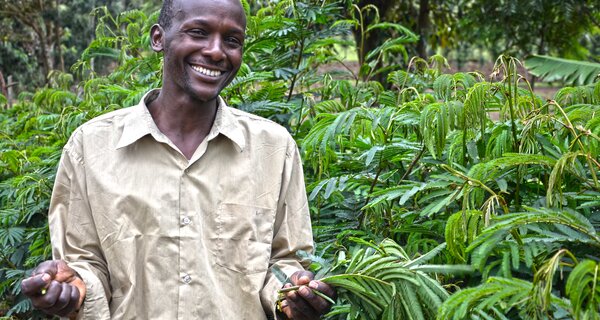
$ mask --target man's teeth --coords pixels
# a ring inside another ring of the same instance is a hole
[[[214,77],[220,76],[222,73],[221,71],[215,70],[211,70],[198,66],[191,65],[192,68],[196,71],[202,74]]]

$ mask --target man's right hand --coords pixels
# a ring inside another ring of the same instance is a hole
[[[75,271],[71,268],[63,260],[50,260],[42,263],[32,272],[32,276],[22,281],[21,286],[21,292],[31,299],[34,307],[43,311],[46,313],[63,317],[69,316],[78,311],[82,304],[86,293],[86,289],[85,284]]]

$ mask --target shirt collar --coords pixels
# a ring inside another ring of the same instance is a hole
[[[145,94],[138,105],[133,106],[131,112],[123,118],[123,131],[116,147],[118,149],[128,146],[150,133],[157,141],[164,142],[167,138],[160,131],[156,125],[148,109],[147,104],[154,100],[158,95],[161,89],[154,89]],[[236,145],[239,152],[244,150],[246,143],[244,134],[240,125],[231,109],[220,96],[218,99],[218,107],[214,122],[207,139],[211,140],[220,134],[224,135]]]

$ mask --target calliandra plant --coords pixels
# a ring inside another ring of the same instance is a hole
[[[407,70],[396,70],[388,75],[390,90],[366,82],[353,87],[342,81],[325,82],[321,101],[314,105],[315,116],[306,121],[310,129],[300,140],[306,154],[305,165],[318,254],[324,257],[347,245],[349,237],[361,237],[365,242],[389,238],[400,244],[410,257],[420,256],[445,242],[447,247],[434,258],[437,265],[470,264],[475,270],[471,275],[439,278],[445,288],[452,288],[452,293],[432,319],[596,319],[600,312],[598,289],[600,285],[599,257],[600,199],[600,84],[562,88],[550,99],[544,100],[534,93],[524,77],[518,74],[521,64],[515,58],[503,56],[498,59],[491,80],[475,72],[444,74],[439,67],[444,58],[425,60],[414,58]]]
[[[424,264],[445,248],[445,244],[440,245],[426,254],[411,260],[404,249],[391,239],[385,239],[376,245],[357,238],[352,240],[359,242],[360,246],[350,253],[350,258],[346,260],[346,255],[343,250],[338,256],[337,263],[330,268],[324,268],[317,276],[325,272],[331,274],[318,279],[336,288],[338,295],[337,303],[326,317],[330,319],[360,319],[364,320],[387,319],[431,319],[435,317],[438,309],[450,295],[435,277],[430,277],[429,273],[463,273],[472,271],[470,266],[460,265],[430,265]],[[286,292],[300,288],[296,286],[279,290],[282,296]]]

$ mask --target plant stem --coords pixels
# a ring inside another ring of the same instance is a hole
[[[298,133],[300,129],[302,121],[302,116],[304,105],[304,99],[305,98],[301,99],[301,103],[298,114],[298,121],[295,130],[294,136],[296,136]]]
[[[463,122],[462,124],[463,128],[462,147],[462,156],[463,154],[462,165],[464,167],[466,167],[467,155],[467,134],[468,130],[466,124],[466,115],[467,114],[463,115]]]
[[[411,163],[404,174],[400,180],[400,181],[404,180],[409,176],[417,162],[418,162],[424,153],[426,149],[426,147],[424,144],[420,152],[419,153]]]
[[[380,159],[379,166],[379,167],[376,173],[376,175],[372,183],[371,184],[369,192],[369,195],[366,200],[364,206],[368,205],[368,204],[370,201],[370,195],[373,191],[378,181],[380,175],[383,170],[383,168],[381,165],[381,161]]]
[[[303,51],[304,51],[305,39],[303,36],[302,39],[300,43],[300,47],[296,64],[296,70],[298,70],[302,61]],[[289,102],[290,101],[294,90],[295,84],[298,78],[299,70],[298,73],[294,74],[290,87],[287,98],[287,102]]]
[[[513,144],[514,152],[518,152],[519,147],[516,124],[515,105],[517,100],[518,90],[518,80],[516,76],[516,64],[511,57],[507,63],[505,60],[504,67],[505,74],[507,81],[506,85],[508,92],[508,102],[510,114],[512,137],[513,135]],[[520,208],[520,179],[519,166],[516,171],[516,178],[515,180],[516,184],[515,189],[515,206],[517,209]],[[513,77],[515,80],[513,84]]]
[[[335,305],[335,301],[328,296],[321,292],[312,288],[308,287],[314,294],[324,299],[330,303]],[[278,291],[280,294],[299,290],[301,286],[291,286],[293,287],[283,288]],[[279,300],[281,300],[285,299],[284,297],[280,297]]]
[[[590,161],[591,156],[590,156],[581,140],[578,137],[578,135],[573,125],[568,117],[566,113],[563,109],[556,101],[552,100],[550,104],[555,106],[561,113],[564,118],[566,123],[565,127],[570,131],[581,150],[583,154],[585,154],[595,187],[599,187],[599,182],[594,169],[593,168],[592,161]]]

